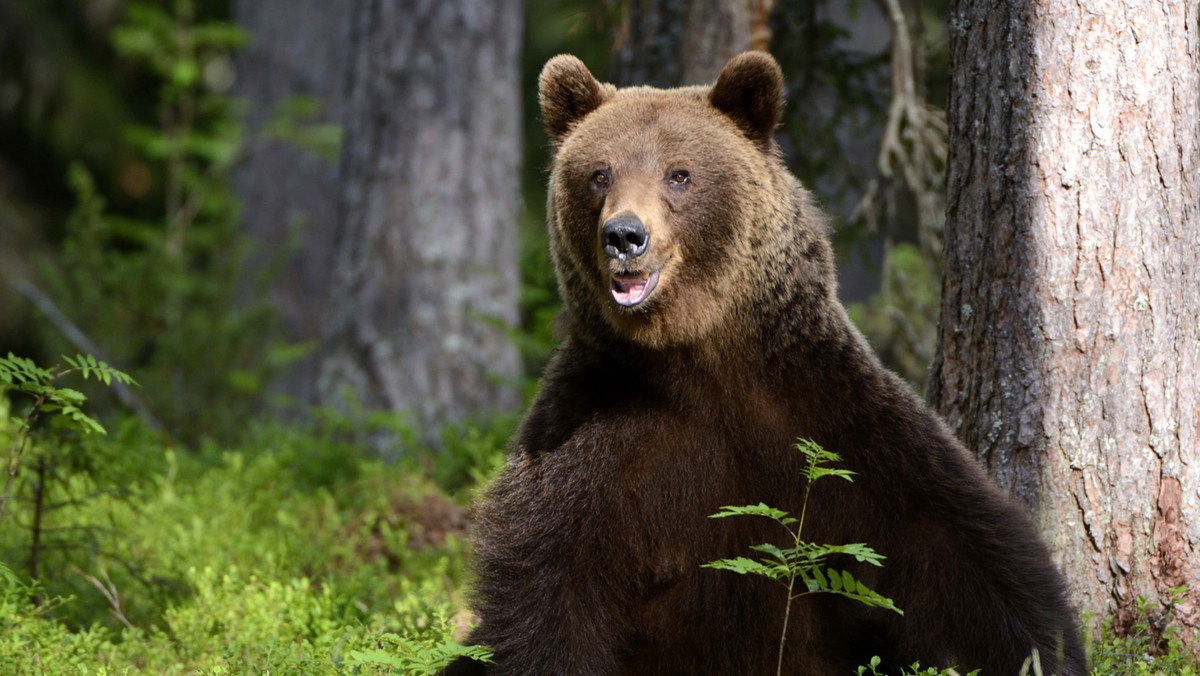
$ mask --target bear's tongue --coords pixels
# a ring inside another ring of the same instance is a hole
[[[616,274],[612,276],[611,292],[614,299],[618,304],[627,307],[632,307],[643,301],[653,290],[657,283],[659,274],[655,271],[651,273],[644,273]]]

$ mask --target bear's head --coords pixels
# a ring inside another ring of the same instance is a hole
[[[584,329],[608,326],[628,340],[651,347],[692,344],[711,338],[717,326],[741,325],[762,309],[763,296],[780,293],[777,276],[790,267],[780,254],[794,245],[778,232],[793,223],[807,196],[783,166],[772,136],[783,106],[783,77],[774,59],[763,52],[749,52],[730,60],[714,85],[663,90],[648,87],[618,88],[598,82],[577,58],[563,54],[546,63],[539,80],[540,107],[555,150],[550,181],[548,211],[551,246],[561,290],[570,318]]]

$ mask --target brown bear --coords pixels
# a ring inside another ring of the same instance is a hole
[[[763,503],[798,514],[805,484],[796,439],[810,439],[843,458],[837,466],[854,471],[853,482],[831,481],[813,487],[803,537],[817,543],[866,543],[887,557],[880,569],[850,559],[838,564],[903,609],[903,616],[831,594],[810,594],[794,601],[783,657],[783,674],[845,675],[879,655],[886,669],[912,664],[981,668],[988,676],[1015,676],[1034,648],[1046,673],[1084,674],[1085,662],[1062,582],[1028,518],[996,489],[939,418],[901,380],[883,367],[838,302],[826,222],[810,195],[786,169],[772,136],[782,108],[782,75],[776,62],[766,53],[746,53],[730,61],[712,87],[619,89],[596,81],[579,59],[563,55],[548,61],[538,83],[542,110],[554,147],[547,225],[564,308],[565,335],[544,375],[538,395],[512,443],[505,467],[477,509],[474,601],[478,622],[468,641],[494,648],[494,665],[457,661],[447,673],[536,676],[646,674],[774,674],[787,590],[773,581],[701,567],[706,562],[745,554],[755,543],[791,544],[778,524],[756,517],[709,519],[721,506]]]

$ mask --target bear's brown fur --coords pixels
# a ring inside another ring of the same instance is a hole
[[[600,85],[577,58],[560,55],[546,64],[539,82],[543,114],[555,146],[548,211],[551,245],[565,308],[566,336],[545,374],[538,396],[513,442],[507,464],[479,507],[476,535],[478,626],[468,640],[495,649],[495,665],[458,661],[448,673],[543,675],[774,673],[786,593],[777,583],[700,567],[707,561],[746,554],[753,543],[788,543],[780,526],[758,518],[709,519],[720,506],[763,503],[797,513],[804,490],[796,438],[811,439],[842,456],[839,466],[856,472],[853,483],[831,481],[814,488],[805,521],[805,540],[828,543],[866,542],[887,557],[882,568],[838,562],[905,610],[902,616],[831,595],[807,595],[794,602],[786,645],[785,674],[848,674],[877,654],[889,665],[956,665],[1012,676],[1035,647],[1047,673],[1083,674],[1084,661],[1062,584],[1028,519],[1000,494],[941,422],[899,379],[882,367],[839,304],[825,222],[806,190],[785,169],[772,138],[782,105],[782,76],[770,55],[749,52],[730,61],[714,86],[663,90]]]

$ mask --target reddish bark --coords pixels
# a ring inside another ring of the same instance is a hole
[[[1016,0],[1007,3],[959,0],[950,9],[952,88],[949,109],[948,208],[941,326],[929,397],[1001,485],[1025,503],[1054,550],[1082,608],[1130,622],[1139,596],[1167,604],[1173,587],[1188,585],[1174,618],[1188,628],[1200,626],[1200,221],[1200,69],[1196,2],[1113,0]]]

